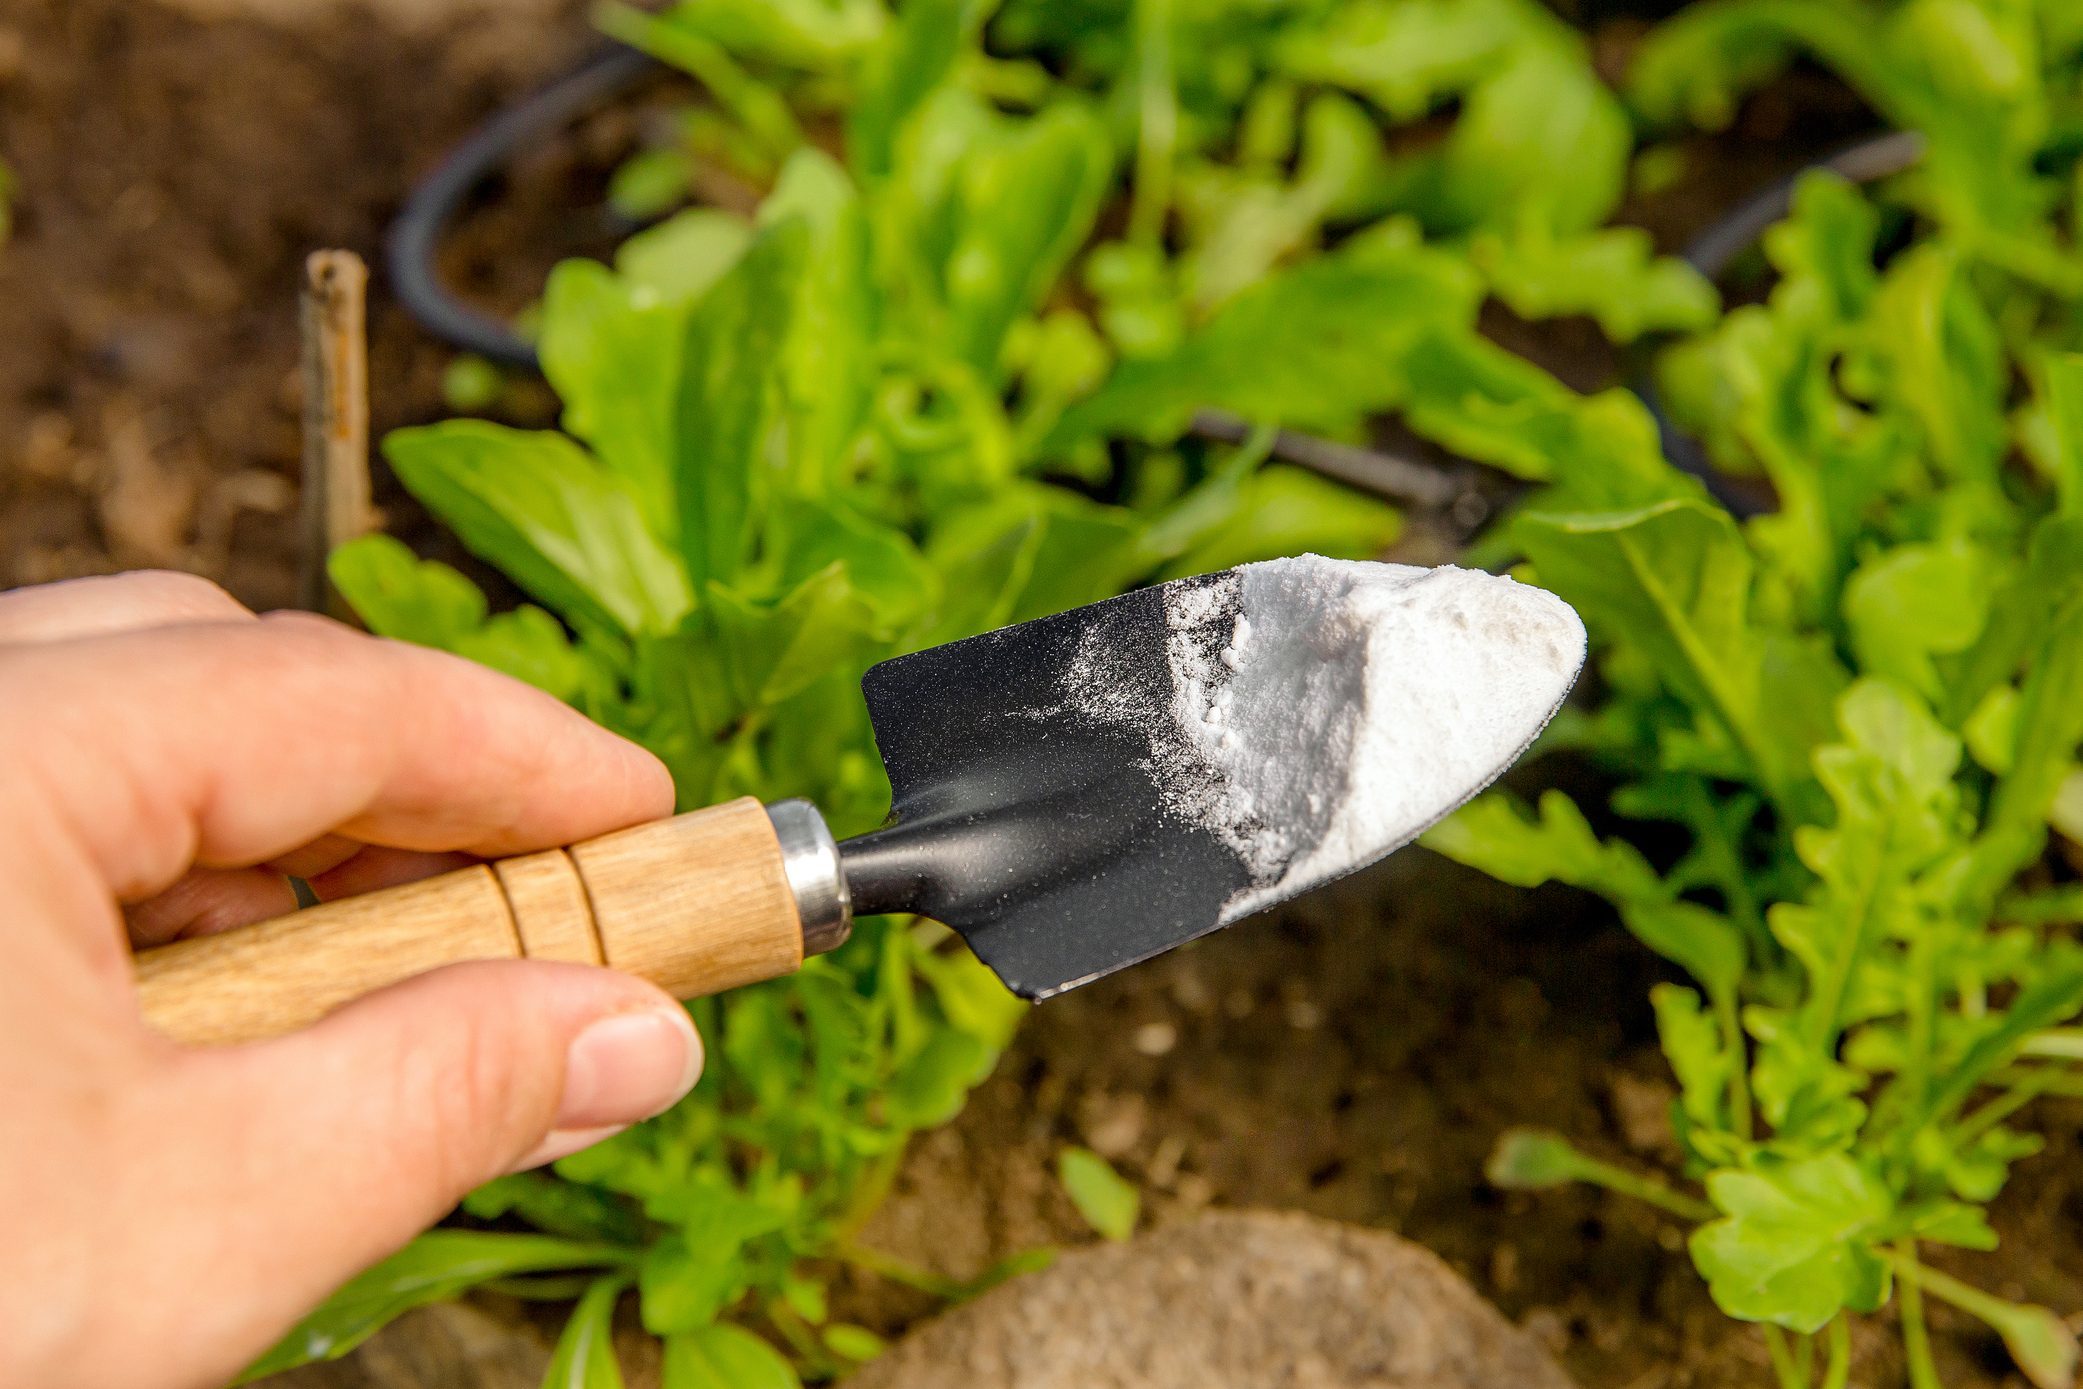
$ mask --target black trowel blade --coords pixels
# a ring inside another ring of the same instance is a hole
[[[1474,571],[1350,564],[1306,557],[1182,580],[884,663],[868,672],[863,689],[893,789],[893,826],[841,846],[857,912],[914,911],[945,921],[1016,993],[1039,999],[1151,956],[1373,861],[1465,802],[1521,754],[1560,704],[1584,656],[1583,626],[1553,595]]]
[[[1173,681],[1167,659],[1166,590],[1210,581],[1193,578],[881,663],[868,672],[862,686],[892,787],[894,828],[846,845],[847,868],[861,896],[864,879],[886,874],[908,879],[906,908],[945,922],[1016,994],[1041,999],[1216,929],[1223,904],[1251,883],[1242,862],[1220,838],[1169,809],[1152,763],[1150,741],[1131,727],[1095,721],[1067,704],[1067,682],[1083,653],[1106,652],[1105,677],[1120,698],[1165,706]]]

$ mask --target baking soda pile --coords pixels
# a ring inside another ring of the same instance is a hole
[[[1169,708],[1153,708],[1108,674],[1109,652],[1082,650],[1066,678],[1066,701],[1087,717],[1144,731],[1150,741],[1150,769],[1170,810],[1221,837],[1247,868],[1252,885],[1224,904],[1225,922],[1358,868],[1408,841],[1482,789],[1523,753],[1566,696],[1585,655],[1584,627],[1568,605],[1544,591],[1478,571],[1328,560],[1311,555],[1246,566],[1166,589],[1166,660],[1172,675]]]

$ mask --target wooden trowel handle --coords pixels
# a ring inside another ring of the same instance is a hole
[[[135,961],[143,1014],[151,1025],[181,1043],[214,1044],[252,1040],[300,1028],[353,998],[440,966],[469,960],[523,958],[602,964],[651,980],[682,999],[789,974],[802,964],[808,934],[812,950],[829,948],[845,936],[845,896],[835,849],[814,809],[798,801],[769,808],[747,798],[574,845],[451,872],[432,879],[317,906],[260,924],[143,951]]]

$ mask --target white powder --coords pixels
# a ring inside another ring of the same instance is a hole
[[[1066,682],[1070,704],[1088,717],[1149,732],[1152,771],[1171,810],[1223,839],[1246,866],[1253,884],[1224,905],[1225,922],[1358,868],[1400,846],[1481,790],[1521,754],[1561,704],[1585,656],[1585,635],[1576,613],[1552,594],[1478,571],[1339,561],[1311,555],[1251,565],[1166,591],[1166,656],[1172,679],[1169,709],[1144,708],[1148,698],[1108,678],[1104,652],[1083,650]]]

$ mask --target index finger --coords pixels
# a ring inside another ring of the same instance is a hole
[[[260,620],[140,631],[40,647],[0,648],[0,764],[15,769],[0,797],[33,796],[92,862],[108,890],[119,895],[157,892],[192,865],[237,866],[264,862],[330,832],[407,849],[498,855],[555,846],[671,813],[671,778],[657,758],[532,687],[445,653],[365,636],[323,619],[285,613]]]

